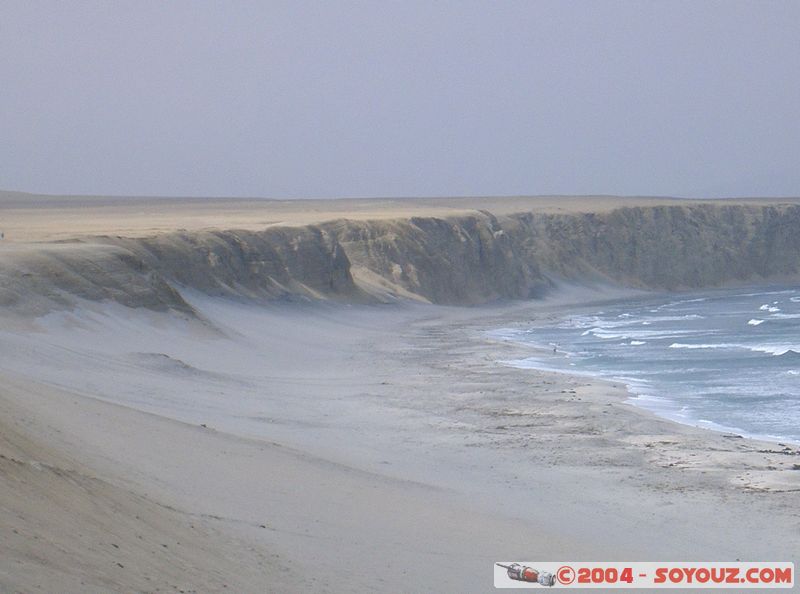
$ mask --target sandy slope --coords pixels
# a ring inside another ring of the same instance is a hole
[[[1,399],[3,440],[0,449],[0,469],[3,479],[0,488],[2,539],[0,546],[0,589],[4,592],[76,592],[257,591],[267,576],[276,589],[290,589],[294,582],[289,581],[280,560],[263,551],[257,551],[217,529],[212,521],[178,512],[146,494],[149,489],[133,488],[114,463],[109,472],[101,474],[85,463],[101,452],[106,457],[113,454],[104,442],[83,443],[99,450],[91,452],[74,446],[73,437],[64,435],[65,429],[79,435],[88,433],[87,420],[96,423],[100,416],[92,414],[92,403],[4,376]],[[55,423],[48,423],[48,411],[34,412],[42,405],[53,408]]]

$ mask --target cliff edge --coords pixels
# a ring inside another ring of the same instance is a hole
[[[418,216],[356,220],[344,218],[304,225],[274,225],[258,230],[207,230],[173,231],[138,237],[100,235],[56,242],[5,246],[0,252],[0,305],[33,310],[70,304],[72,297],[116,301],[129,306],[190,310],[179,293],[184,287],[210,294],[261,300],[329,299],[358,302],[410,299],[440,304],[475,305],[501,299],[528,299],[542,296],[563,280],[606,283],[643,289],[676,290],[718,286],[724,284],[796,279],[800,273],[800,204],[689,202],[681,204],[640,204],[588,212],[524,212],[497,214],[484,210],[441,216]]]

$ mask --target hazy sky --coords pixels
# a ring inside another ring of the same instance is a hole
[[[45,2],[0,0],[0,188],[52,193],[249,196],[290,197],[592,193],[702,196],[731,195],[800,195],[800,1],[708,2],[499,1],[225,2]]]

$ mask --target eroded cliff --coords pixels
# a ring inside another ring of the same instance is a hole
[[[539,213],[533,212],[496,216],[487,211],[445,218],[427,217],[366,221],[339,220],[299,227],[269,227],[261,231],[207,231],[166,233],[144,238],[98,237],[78,242],[50,244],[5,252],[0,260],[0,303],[5,305],[66,304],[71,296],[98,300],[109,299],[131,306],[189,309],[179,293],[185,287],[210,294],[262,299],[332,299],[348,301],[381,301],[408,298],[443,304],[472,305],[505,298],[522,299],[539,297],[562,280],[601,281],[631,287],[670,290],[717,286],[726,283],[792,279],[800,276],[800,205],[698,204],[624,207],[604,212]]]

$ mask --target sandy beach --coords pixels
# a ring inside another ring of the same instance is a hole
[[[483,331],[540,316],[562,315],[563,307],[544,304],[464,310],[427,306],[349,307],[321,305],[263,311],[242,304],[212,304],[205,313],[226,338],[167,312],[141,321],[101,306],[93,315],[59,314],[30,330],[3,332],[3,463],[10,480],[3,481],[4,530],[14,535],[3,541],[4,590],[136,591],[309,591],[490,591],[492,561],[505,558],[665,559],[791,558],[799,546],[797,506],[799,450],[676,425],[626,404],[621,386],[504,366],[497,361],[519,355],[521,347],[489,340]],[[243,342],[262,363],[256,376],[242,374],[226,356],[204,369],[202,342]],[[125,357],[126,347],[149,348],[147,341],[160,342],[164,357]],[[88,328],[101,339],[91,347],[74,331]],[[162,385],[163,393],[154,394],[148,379]],[[175,338],[171,345],[161,341],[168,330]]]
[[[643,293],[599,283],[559,285],[542,298],[457,308],[407,299],[352,303],[339,299],[261,301],[178,286],[181,307],[127,306],[108,298],[66,295],[29,281],[33,255],[48,252],[46,273],[66,288],[101,282],[138,283],[128,272],[74,280],[59,268],[59,246],[95,256],[107,249],[86,236],[83,221],[73,231],[64,225],[36,242],[10,241],[0,251],[4,284],[26,297],[3,308],[0,330],[0,406],[2,413],[0,508],[0,590],[12,592],[222,592],[376,592],[491,592],[493,562],[500,560],[791,560],[799,549],[800,448],[676,425],[629,404],[625,387],[583,377],[514,368],[502,362],[529,355],[528,347],[493,338],[490,331],[592,310],[597,303]],[[74,232],[78,243],[52,243]]]

